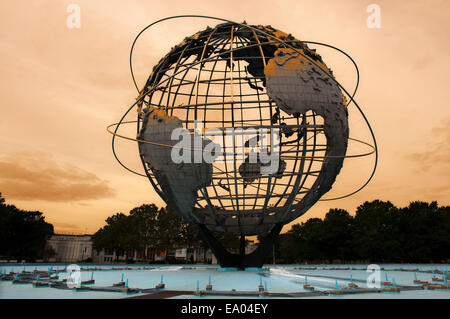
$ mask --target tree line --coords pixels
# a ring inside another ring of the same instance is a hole
[[[169,207],[158,208],[155,204],[144,204],[131,210],[128,215],[121,213],[117,213],[105,220],[106,225],[102,227],[92,236],[93,248],[98,251],[104,250],[110,253],[115,252],[116,257],[120,255],[124,256],[126,260],[131,260],[131,254],[135,251],[141,251],[149,249],[155,253],[182,248],[204,248],[205,253],[208,246],[202,239],[201,235],[197,226],[186,222],[173,210]],[[239,245],[239,237],[230,235],[219,235],[219,239],[228,247],[232,249],[238,249]],[[166,262],[174,262],[174,260],[166,260]]]
[[[200,239],[194,225],[186,223],[170,208],[159,208],[153,204],[144,204],[131,210],[128,215],[122,213],[118,213],[106,219],[106,225],[101,228],[92,236],[93,248],[98,251],[103,249],[109,252],[114,252],[118,255],[125,255],[126,260],[129,256],[135,250],[151,249],[154,251],[164,251],[181,247],[192,247],[201,245]]]
[[[291,229],[280,236],[274,247],[276,263],[284,264],[303,263],[331,263],[335,262],[350,263],[360,262],[365,263],[433,263],[450,262],[450,206],[439,206],[437,202],[412,202],[406,207],[398,208],[388,201],[375,200],[358,206],[353,216],[343,209],[330,209],[323,219],[311,218],[305,222],[292,225]],[[98,251],[103,249],[121,255],[130,254],[136,250],[152,249],[155,253],[180,248],[207,248],[196,225],[187,223],[174,211],[168,207],[159,208],[153,204],[144,204],[131,210],[128,215],[121,213],[108,217],[105,224],[92,236],[93,248]],[[42,212],[21,210],[13,205],[7,205],[0,192],[0,257],[6,256],[10,259],[25,260],[43,259],[52,255],[45,243],[53,234],[53,225],[46,222]],[[239,251],[239,236],[216,234],[225,246],[235,252]],[[272,263],[274,257],[272,253],[265,262]]]
[[[353,217],[344,209],[330,209],[324,219],[312,218],[303,223],[293,225],[289,231],[281,235],[276,245],[275,254],[277,263],[295,263],[299,262],[322,263],[344,262],[379,263],[438,263],[450,261],[450,206],[438,206],[437,202],[430,203],[417,201],[411,203],[406,207],[398,208],[388,201],[375,200],[370,202],[366,202],[356,208],[356,213]],[[271,263],[274,256],[270,256],[267,261]]]
[[[408,207],[398,208],[388,201],[373,200],[357,207],[355,216],[350,215],[348,211],[341,209],[330,209],[324,219],[312,218],[303,223],[293,225],[290,230],[280,236],[274,248],[276,263],[293,263],[372,262],[395,262],[414,263],[443,262],[450,259],[450,206],[438,206],[437,202],[411,202]],[[119,213],[108,218],[105,226],[95,233],[93,237],[94,249],[105,249],[119,253],[148,248],[158,251],[180,248],[207,247],[195,225],[184,222],[182,218],[168,207],[159,208],[152,204],[133,208],[128,215]],[[236,253],[239,249],[239,236],[216,234],[225,246]],[[272,253],[265,262],[272,263],[273,257]]]
[[[47,241],[53,234],[54,230],[52,224],[46,222],[43,213],[38,211],[26,211],[5,203],[5,201],[0,192],[0,257],[10,259],[32,261],[39,259],[44,259],[53,253],[46,245]]]

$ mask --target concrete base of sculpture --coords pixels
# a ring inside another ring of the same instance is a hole
[[[219,241],[208,229],[204,224],[198,224],[201,233],[204,239],[208,244],[216,258],[222,268],[229,267],[237,268],[239,270],[243,270],[246,268],[261,268],[266,258],[269,254],[274,244],[277,239],[284,224],[276,224],[269,233],[259,244],[255,251],[247,255],[242,252],[244,252],[245,236],[243,242],[241,239],[241,254],[233,254],[227,251]]]

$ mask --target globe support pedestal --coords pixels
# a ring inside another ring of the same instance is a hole
[[[241,246],[240,248],[241,254],[233,254],[227,251],[219,241],[217,238],[216,239],[204,224],[198,224],[199,228],[204,240],[207,242],[221,267],[234,267],[239,269],[243,269],[249,267],[255,267],[259,268],[263,266],[264,261],[270,252],[281,231],[283,224],[276,224],[270,232],[259,244],[255,251],[246,255],[244,250],[242,248],[242,241],[244,240],[245,245],[245,237],[241,236]]]

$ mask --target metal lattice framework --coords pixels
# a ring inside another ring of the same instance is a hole
[[[223,134],[224,162],[219,164],[214,163],[213,177],[210,185],[199,190],[194,212],[203,223],[212,215],[216,225],[215,230],[223,230],[223,224],[218,223],[216,219],[237,219],[234,226],[227,227],[226,231],[248,235],[266,232],[277,222],[287,222],[293,218],[288,214],[294,211],[296,206],[310,190],[321,170],[327,147],[326,137],[323,133],[323,119],[315,113],[310,111],[300,116],[289,115],[277,106],[267,93],[265,87],[264,66],[281,44],[244,26],[227,23],[198,33],[176,47],[158,63],[141,92],[144,97],[141,102],[147,108],[155,108],[163,110],[170,116],[176,116],[182,120],[184,128],[194,131],[194,121],[201,121],[204,129],[249,128],[280,129],[282,133],[280,143],[280,162],[286,168],[279,174],[274,175],[249,176],[239,172],[237,160],[240,155],[234,143],[227,143]],[[142,158],[147,173],[158,193],[165,199],[164,192],[148,166]],[[292,37],[290,43],[308,53],[311,57],[320,61],[320,57]],[[252,225],[240,223],[242,216],[257,217],[258,222]],[[276,34],[277,30],[262,26],[264,31]],[[249,156],[247,147],[244,157]],[[249,178],[255,181],[249,183]],[[203,211],[205,218],[201,217]]]
[[[182,214],[188,221],[196,223],[222,266],[260,266],[283,225],[302,215],[329,190],[341,168],[344,158],[365,156],[375,153],[375,162],[371,176],[360,188],[346,195],[322,200],[332,200],[350,196],[364,188],[374,176],[378,158],[375,136],[366,117],[354,99],[359,83],[359,73],[357,65],[347,53],[330,45],[311,41],[301,41],[270,26],[252,26],[218,18],[196,15],[166,17],[145,27],[134,40],[130,54],[130,69],[139,97],[118,122],[107,127],[114,136],[112,143],[114,156],[123,167],[137,175],[147,176],[158,194]],[[224,23],[197,33],[178,44],[154,67],[143,88],[139,89],[133,74],[132,57],[134,45],[141,34],[156,23],[177,18],[201,18],[218,20]],[[196,165],[173,165],[166,151],[177,147],[167,137],[175,122],[190,132],[191,137],[196,131],[206,140],[212,136],[211,129],[219,130],[223,152],[206,171],[212,173],[207,181],[195,182],[195,176],[204,177],[205,171],[196,171]],[[308,47],[307,42],[336,49],[352,61],[357,73],[357,83],[352,94],[342,87],[316,52]],[[263,146],[259,135],[248,136],[246,129],[255,129],[265,132],[279,131],[278,171],[267,174],[261,174],[261,163],[248,163],[251,140],[257,138],[258,152],[273,145],[272,135]],[[113,140],[116,136],[139,142],[141,160],[145,171],[143,175],[128,168],[116,156]],[[373,145],[348,137],[347,105],[354,104],[364,119],[372,135]],[[241,251],[239,255],[229,254],[210,231],[241,234]],[[244,255],[245,236],[269,233],[252,254]],[[357,141],[372,148],[369,153],[353,155],[346,155],[347,140]],[[137,123],[137,139],[117,134],[119,126],[127,123]],[[123,121],[134,106],[138,112],[137,121]],[[230,136],[227,131],[231,128],[235,130]]]
[[[250,166],[243,168],[237,161],[242,154],[236,148],[235,138],[228,145],[223,134],[223,159],[214,163],[212,180],[210,184],[198,190],[196,203],[191,216],[193,221],[207,225],[210,229],[247,235],[267,232],[275,224],[289,222],[305,212],[327,189],[316,196],[305,205],[305,196],[317,191],[317,180],[325,162],[334,156],[327,153],[327,138],[324,133],[324,118],[311,110],[302,114],[290,114],[278,106],[267,93],[264,69],[278,48],[292,48],[320,67],[325,65],[320,56],[308,48],[306,44],[269,26],[249,26],[237,23],[228,22],[197,33],[173,48],[154,68],[139,96],[137,103],[139,115],[137,122],[138,134],[145,123],[145,113],[150,109],[164,110],[167,115],[182,119],[183,127],[193,132],[195,121],[201,121],[203,131],[213,128],[224,130],[228,128],[255,128],[267,130],[277,129],[281,130],[280,157],[281,170],[275,175],[263,175],[254,173]],[[158,194],[167,202],[169,199],[145,159],[141,157],[146,173]],[[331,70],[324,66],[325,73],[346,92],[352,103],[356,88],[352,96],[334,80]],[[376,151],[376,143],[373,151],[366,154],[347,156],[351,157],[368,155]],[[242,159],[248,156],[249,149],[245,148]],[[152,143],[152,141],[133,139],[143,143]],[[241,223],[246,217],[248,222]]]

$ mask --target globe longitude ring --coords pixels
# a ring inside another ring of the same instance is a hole
[[[107,131],[113,134],[113,153],[120,164],[129,170],[117,157],[114,147],[115,136],[138,142],[140,156],[145,172],[157,193],[187,221],[198,224],[202,233],[210,244],[221,265],[230,264],[248,265],[259,264],[267,245],[261,244],[251,258],[244,254],[233,257],[220,246],[212,234],[216,232],[238,234],[242,237],[269,233],[268,238],[275,238],[283,225],[302,215],[330,189],[342,167],[344,158],[366,156],[375,153],[375,164],[370,178],[358,191],[368,184],[375,171],[377,162],[377,146],[373,132],[364,114],[354,99],[359,81],[359,72],[353,59],[339,48],[353,63],[357,71],[358,79],[354,92],[350,95],[340,84],[317,52],[292,36],[269,26],[249,25],[211,17],[189,15],[161,19],[143,29],[134,40],[130,54],[130,65],[133,81],[138,89],[132,69],[132,52],[138,37],[151,26],[166,20],[178,18],[205,18],[225,21],[213,28],[208,28],[184,39],[156,64],[134,103],[117,123],[108,126]],[[373,138],[373,145],[349,137],[347,105],[354,103],[366,122]],[[224,150],[219,159],[216,154],[210,161],[196,157],[195,151],[205,152],[215,144],[205,132],[220,131],[214,142],[218,140]],[[346,155],[348,139],[372,147],[370,152],[354,155]],[[136,122],[137,138],[133,138],[118,134],[119,126]],[[137,121],[123,121],[132,108],[137,108],[138,116]],[[269,157],[276,160],[275,166],[265,160]],[[182,159],[174,160],[175,152]]]

